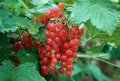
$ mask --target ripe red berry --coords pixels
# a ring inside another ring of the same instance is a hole
[[[71,76],[71,71],[66,71],[66,76]]]
[[[56,29],[56,28],[53,23],[48,23],[47,25],[47,29],[50,31],[55,31]]]
[[[57,62],[57,58],[56,60],[55,58],[51,60],[51,64],[56,64]]]
[[[66,68],[67,70],[71,71],[73,68],[73,66],[71,65],[67,65]]]
[[[43,58],[41,60],[44,65],[47,65],[49,62],[49,58],[45,57],[41,57]]]
[[[43,76],[45,76],[49,73],[45,71],[44,71],[40,71],[40,74]]]
[[[47,66],[42,66],[41,69],[42,71],[46,71],[47,72],[49,70]]]
[[[29,37],[30,39],[30,34],[28,32],[24,32],[22,35],[22,37]]]
[[[65,53],[67,56],[72,56],[73,53],[72,50],[66,50]]]
[[[58,71],[59,73],[63,74],[64,73],[64,69],[63,68],[59,68]]]
[[[61,54],[57,53],[55,56],[57,60],[60,60],[61,58]]]
[[[59,64],[63,67],[66,67],[67,63],[66,65],[66,62],[62,62]]]
[[[49,46],[50,45],[53,43],[53,40],[49,38],[49,39],[46,40],[46,42]]]
[[[63,3],[59,3],[58,6],[59,9],[62,10],[65,8]]]
[[[64,54],[61,58],[62,61],[67,61],[67,58]]]
[[[49,72],[53,72],[57,69],[54,67],[50,67],[49,70]]]
[[[50,51],[49,52],[52,50],[50,46],[48,45],[46,45],[46,51]]]

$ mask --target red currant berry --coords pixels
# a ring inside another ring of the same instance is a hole
[[[63,3],[59,3],[58,6],[59,9],[62,10],[65,8]]]
[[[63,74],[64,73],[64,69],[63,68],[59,68],[58,71],[59,73]]]

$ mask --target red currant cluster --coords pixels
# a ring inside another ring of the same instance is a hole
[[[22,35],[22,40],[17,42],[17,43],[14,44],[14,51],[16,51],[23,47],[29,47],[36,46],[36,42],[33,40],[28,32],[24,32]]]
[[[35,18],[33,21],[33,22],[37,21],[43,23],[41,24],[46,24],[49,20],[51,18],[59,18],[63,17],[64,14],[60,12],[60,11],[64,9],[64,5],[62,3],[58,4],[58,7],[57,8],[53,7],[50,9],[51,10],[44,13],[46,15],[44,16],[39,18]]]
[[[51,18],[62,19],[60,18],[64,16],[64,14],[60,12],[60,11],[64,9],[64,5],[61,3],[59,3],[57,8],[52,7],[49,12],[45,12],[46,15],[43,17],[38,18],[33,20],[33,22],[36,21],[40,22],[45,25],[46,29],[45,35],[47,39],[46,40],[46,45],[45,45],[42,43],[36,44],[36,42],[31,38],[29,33],[25,32],[22,36],[22,40],[18,42],[14,45],[14,49],[16,52],[19,48],[23,47],[27,47],[36,46],[36,47],[39,52],[38,56],[39,60],[39,63],[41,67],[40,74],[44,76],[45,76],[49,73],[47,72],[54,72],[56,69],[56,65],[57,63],[60,64],[60,68],[58,70],[59,73],[64,74],[65,72],[66,76],[71,76],[72,70],[73,68],[72,63],[76,56],[77,56],[76,52],[79,45],[80,45],[80,41],[79,40],[83,33],[83,31],[81,28],[80,30],[78,26],[73,26],[73,27],[69,29],[66,24],[63,24],[62,21],[56,22],[49,22]]]
[[[80,43],[79,40],[82,34],[83,34],[83,30],[78,27],[79,26],[74,26],[74,27],[70,29],[68,28],[63,24],[59,22],[57,23],[48,23],[46,26],[46,30],[45,34],[47,38],[46,43],[46,44],[43,49],[38,49],[39,51],[39,59],[40,59],[39,63],[41,66],[41,72],[40,72],[43,76],[47,75],[48,72],[54,72],[56,68],[56,63],[59,62],[61,66],[58,70],[58,72],[63,74],[66,69],[66,76],[70,76],[72,72],[73,67],[72,64],[73,61],[76,56],[76,52],[77,48],[78,47]],[[39,45],[43,47],[43,45],[41,44]]]

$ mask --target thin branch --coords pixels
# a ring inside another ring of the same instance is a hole
[[[112,63],[108,61],[98,58],[94,59],[97,60],[98,60],[110,65],[116,67],[120,68],[120,66]]]
[[[87,58],[91,59],[103,57],[110,56],[110,54],[106,54],[94,55],[85,55],[81,54],[80,56],[80,54],[76,56],[79,58]]]
[[[80,55],[81,54],[77,55],[77,58],[81,58],[92,59],[100,61],[110,65],[116,67],[120,68],[120,66],[112,63],[106,60],[100,58],[103,57],[110,56],[110,54],[106,54],[94,55],[82,55],[84,54]]]

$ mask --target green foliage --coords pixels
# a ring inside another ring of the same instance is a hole
[[[52,0],[56,3],[60,3],[60,2],[69,4],[73,4],[76,0]]]
[[[36,27],[36,25],[31,23],[33,22],[29,20],[29,19],[21,17],[17,17],[15,18],[14,18],[16,23],[19,27],[19,29],[27,29],[30,34],[35,35],[39,32],[39,28],[41,25],[38,27]],[[37,25],[38,25],[38,24],[37,23]]]
[[[39,13],[32,13],[33,17],[34,18],[36,18],[41,17],[46,15],[43,13],[37,12]]]
[[[19,26],[19,29],[28,29],[29,27],[33,27],[33,26],[30,20],[26,18],[20,17],[15,17],[14,19],[16,24]]]
[[[9,10],[5,9],[0,9],[0,32],[5,33],[5,32],[16,31],[18,29],[17,25],[16,25],[11,13],[10,14]]]
[[[119,18],[118,15],[117,11],[116,11],[113,3],[108,0],[0,0],[0,64],[2,59],[2,65],[0,65],[0,77],[0,81],[48,81],[81,81],[81,78],[87,75],[93,78],[93,77],[99,81],[103,81],[107,80],[106,76],[101,72],[100,68],[94,65],[90,64],[85,64],[81,62],[84,61],[87,63],[92,60],[86,60],[88,59],[83,60],[78,58],[74,60],[73,66],[74,68],[70,77],[65,76],[65,74],[59,74],[56,69],[55,73],[48,73],[46,80],[40,75],[37,67],[39,67],[38,62],[38,52],[36,48],[35,47],[25,48],[21,48],[16,52],[15,53],[11,47],[15,42],[21,40],[21,34],[25,31],[29,32],[33,39],[38,43],[43,42],[45,45],[46,41],[46,38],[45,33],[46,29],[45,26],[40,23],[36,22],[32,23],[32,19],[41,17],[46,15],[42,12],[48,11],[52,6],[57,7],[57,4],[61,2],[64,3],[66,8],[61,12],[65,12],[65,17],[70,17],[71,24],[69,21],[69,25],[76,24],[80,25],[80,24],[84,22],[86,26],[84,29],[85,31],[84,41],[83,41],[85,44],[82,43],[78,51],[79,52],[86,53],[90,52],[88,53],[94,54],[93,56],[97,54],[101,54],[101,51],[105,53],[110,53],[111,55],[111,59],[115,60],[118,59],[119,50],[115,47],[108,46],[108,48],[104,45],[106,44],[110,44],[112,43],[118,46],[120,46],[120,27],[116,27],[117,22]],[[14,61],[10,58],[13,56],[17,56],[19,59],[21,64],[19,64],[16,68],[12,62],[7,60],[11,60]],[[97,41],[100,40],[101,44],[102,45],[96,46],[96,44],[88,45],[91,48],[86,50],[85,48],[89,42]],[[7,38],[13,39],[12,44]],[[108,58],[107,56],[105,57],[100,57],[103,59]],[[56,66],[57,69],[62,66]],[[74,8],[71,10],[72,6]],[[48,21],[51,22],[53,21]]]
[[[113,33],[111,36],[104,32],[103,32],[100,30],[96,28],[89,22],[86,23],[88,34],[89,32],[89,39],[87,40],[94,39],[101,40],[107,42],[113,43],[117,45],[117,47],[120,43],[119,39],[120,41],[120,32],[119,34],[120,30],[120,27],[117,27],[117,28]]]
[[[38,28],[34,27],[30,27],[28,30],[28,31],[30,34],[35,35],[39,32]]]
[[[33,3],[27,0],[18,0],[24,3],[28,8],[32,8],[36,7],[36,6],[32,4]]]
[[[10,75],[9,81],[46,81],[42,76],[41,77],[38,71],[37,71],[35,66],[33,64],[29,63],[24,63],[26,64],[22,64],[20,65],[11,72],[11,77]]]
[[[79,24],[83,22],[85,22],[89,20],[90,20],[93,25],[97,28],[107,32],[110,34],[116,29],[116,25],[118,20],[118,14],[116,10],[114,9],[114,5],[108,0],[101,0],[103,1],[99,0],[78,0],[74,5],[73,10],[71,16],[71,22],[75,24]]]
[[[102,44],[98,46],[94,46],[86,50],[94,54],[96,53],[100,53],[105,45],[105,43],[102,43]]]
[[[0,81],[11,81],[9,80],[8,80],[11,73],[11,72],[15,67],[12,62],[8,61],[4,61],[3,63],[2,61],[2,66],[0,66]]]
[[[12,52],[12,47],[11,49],[10,44],[7,37],[7,34],[0,33],[0,59],[3,60],[8,59],[11,52]]]
[[[74,76],[79,73],[81,72],[81,71],[80,67],[76,64],[73,64],[74,68],[72,72],[72,76]]]
[[[46,37],[44,33],[45,33],[45,28],[41,27],[39,30],[39,33],[35,34],[37,35],[32,35],[34,39],[35,37],[35,39],[38,43],[43,42],[45,43]]]
[[[53,6],[57,6],[51,1],[53,0],[32,0],[31,3],[37,6],[35,8],[31,8],[30,11],[33,13],[38,13],[47,11]]]
[[[95,77],[98,81],[103,81],[107,80],[107,77],[103,74],[99,68],[100,67],[95,66],[97,65],[88,64],[85,69],[87,73],[89,73]]]
[[[0,0],[0,2],[3,2],[5,0]]]
[[[9,61],[4,61],[2,66],[0,66],[0,78],[1,76],[0,81],[47,81],[41,76],[40,75],[38,71],[37,72],[35,65],[31,63],[28,63],[22,64],[17,67],[16,67]]]
[[[21,63],[29,62],[32,63],[36,63],[37,59],[38,52],[36,48],[34,47],[30,47],[32,48],[22,48],[15,53],[15,55],[17,55]]]

